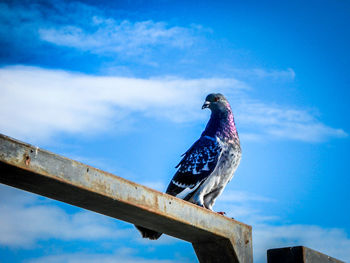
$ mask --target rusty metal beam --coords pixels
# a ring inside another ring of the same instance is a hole
[[[267,250],[267,259],[268,263],[278,263],[282,262],[287,263],[344,263],[344,262],[309,248],[302,246],[297,246],[295,247],[288,247],[271,249]]]
[[[250,226],[220,215],[177,198],[154,190],[92,167],[16,140],[0,134],[0,182],[18,188],[93,211],[118,219],[149,228],[192,243],[198,258],[200,262],[231,262],[252,263],[252,230]]]

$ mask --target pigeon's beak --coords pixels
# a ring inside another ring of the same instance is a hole
[[[202,109],[209,108],[210,104],[210,102],[209,101],[205,101],[202,107]]]

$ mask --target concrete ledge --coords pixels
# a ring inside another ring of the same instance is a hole
[[[177,198],[154,190],[92,167],[38,148],[0,134],[0,182],[15,187],[80,207],[164,233],[192,243],[200,262],[240,262],[249,263],[253,262],[252,249],[252,230],[250,226],[220,215]]]
[[[298,246],[294,247],[290,247],[271,249],[267,250],[267,257],[268,263],[281,263],[279,262],[288,263],[344,263],[344,262],[326,255],[319,252],[303,246]]]

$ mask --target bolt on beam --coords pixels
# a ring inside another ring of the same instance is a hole
[[[253,263],[252,246],[252,230],[250,226],[169,195],[149,188],[95,168],[47,151],[0,134],[0,183],[8,185],[44,196],[99,213],[108,216],[151,229],[192,243],[200,263],[208,262],[213,263],[218,262]]]

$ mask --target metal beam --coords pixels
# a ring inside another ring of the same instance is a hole
[[[288,247],[271,249],[267,250],[267,259],[268,263],[278,263],[282,262],[287,263],[344,263],[344,262],[309,248],[302,246],[296,246],[294,247]]]
[[[154,190],[92,167],[16,140],[0,134],[0,182],[18,188],[93,211],[134,224],[140,225],[175,237],[192,243],[198,258],[200,262],[232,262],[249,263],[253,262],[252,247],[252,230],[250,226],[210,211],[169,195]]]

